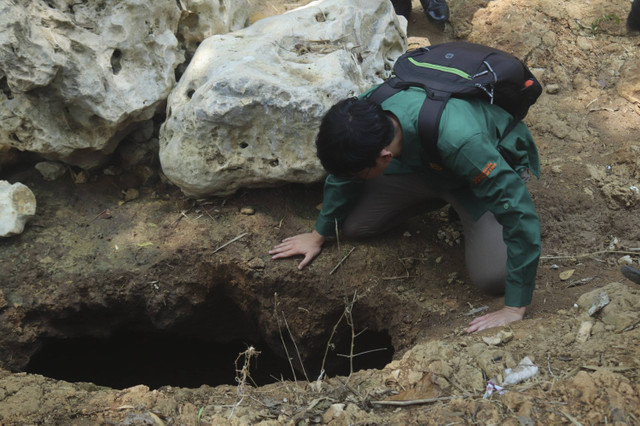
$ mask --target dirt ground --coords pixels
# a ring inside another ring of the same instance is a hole
[[[420,215],[380,237],[366,241],[331,241],[309,268],[297,271],[298,258],[272,262],[267,251],[282,238],[312,229],[322,197],[321,184],[243,191],[227,198],[189,199],[157,173],[145,180],[133,171],[115,175],[93,170],[84,184],[77,169],[55,182],[46,182],[32,166],[38,159],[23,154],[17,163],[4,165],[0,178],[29,185],[38,200],[38,212],[23,234],[0,241],[0,424],[119,424],[124,425],[313,424],[640,424],[640,287],[620,275],[621,262],[640,259],[640,60],[637,54],[640,37],[627,34],[624,27],[629,1],[569,1],[561,3],[541,0],[450,1],[452,22],[440,28],[429,23],[416,0],[408,29],[410,47],[460,38],[504,48],[523,58],[545,86],[545,92],[527,117],[542,159],[542,178],[528,184],[541,220],[543,247],[534,299],[523,322],[467,336],[464,326],[479,312],[501,306],[503,300],[482,295],[470,285],[464,267],[464,237],[445,209]],[[525,356],[539,369],[532,378],[487,395],[487,383],[500,384]],[[260,8],[252,21],[307,3],[293,0],[253,0]]]

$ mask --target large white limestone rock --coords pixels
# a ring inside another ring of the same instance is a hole
[[[0,68],[6,79],[0,99],[0,143],[87,168],[97,166],[105,155],[113,151],[132,123],[151,118],[162,105],[175,82],[174,68],[185,59],[175,36],[181,14],[174,0],[159,0],[152,2],[133,0],[78,2],[66,0],[37,1],[20,0],[0,3]]]
[[[198,42],[217,31],[223,32],[239,28],[248,22],[248,0],[111,0],[105,1],[47,0],[14,0],[0,2],[0,144],[38,153],[51,160],[58,160],[85,168],[91,168],[100,165],[137,123],[147,120],[164,109],[167,96],[175,84],[176,67],[185,60],[184,46],[196,46]]]
[[[23,232],[25,225],[35,214],[36,210],[36,199],[33,193],[28,187],[21,183],[10,184],[8,181],[0,180],[0,237],[7,237],[19,234]]]
[[[184,41],[188,56],[192,56],[201,41],[215,34],[223,34],[232,31],[240,30],[249,24],[250,12],[249,0],[179,0],[182,10],[182,17],[180,21],[179,30],[180,38]]]
[[[329,107],[342,98],[360,93],[389,75],[394,60],[406,50],[406,20],[395,15],[391,3],[386,0],[326,0],[314,2],[281,15],[264,19],[243,30],[208,38],[198,48],[189,66],[168,99],[167,118],[160,131],[160,159],[164,174],[190,196],[226,195],[242,187],[263,187],[288,182],[312,182],[321,179],[325,174],[315,156],[314,140],[320,120]]]

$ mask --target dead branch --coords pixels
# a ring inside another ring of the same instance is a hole
[[[215,221],[215,219],[213,217],[204,205],[200,204],[200,206],[204,211],[210,218],[211,219]]]
[[[341,316],[336,323],[333,328],[325,349],[325,353],[322,362],[321,367],[321,371],[320,376],[324,375],[325,370],[324,368],[329,349],[331,347],[331,343],[333,338],[334,337],[338,327],[345,315],[345,314],[344,310]]]
[[[349,385],[348,381],[346,382],[344,382],[338,377],[335,378],[348,390],[361,400],[363,400],[362,396],[351,386]]]
[[[330,272],[329,275],[332,275],[342,264],[351,254],[355,249],[355,247],[353,247],[338,263]]]
[[[179,215],[177,219],[174,222],[172,226],[176,226],[180,220],[184,217],[188,219],[187,213],[189,213],[192,209],[194,207],[192,207],[187,210],[182,210]]]
[[[354,293],[353,299],[350,304],[345,304],[345,316],[347,323],[351,329],[351,334],[350,355],[349,357],[350,371],[349,375],[347,379],[347,384],[352,376],[354,371],[353,368],[354,348],[355,344],[355,331],[353,318],[352,313],[353,306],[357,298],[357,289]]]
[[[405,264],[401,258],[398,258],[398,259],[403,266],[405,270],[405,275],[401,276],[387,277],[381,277],[382,280],[390,280],[405,279],[410,277],[410,274],[408,269]]]
[[[229,420],[233,415],[235,410],[243,401],[247,394],[246,391],[246,385],[247,379],[251,380],[254,384],[254,386],[257,386],[250,375],[250,368],[251,358],[255,357],[257,358],[260,352],[255,350],[254,346],[249,346],[246,351],[239,354],[234,363],[236,370],[237,393],[241,397],[233,407],[229,416]],[[238,360],[244,355],[244,360],[242,368],[238,369]]]
[[[297,345],[289,327],[288,323],[285,316],[284,312],[282,312],[282,316],[286,327],[297,354],[299,362],[301,366],[304,375],[308,383],[310,381],[308,377],[300,354]]]
[[[418,405],[423,404],[427,404],[435,402],[444,401],[450,400],[458,398],[465,398],[468,396],[451,396],[447,397],[443,397],[424,399],[413,400],[399,401],[371,401],[372,404],[377,405],[402,406]]]
[[[614,366],[608,367],[600,366],[584,365],[580,368],[587,370],[595,371],[602,370],[607,370],[613,372],[623,372],[635,369],[635,367],[618,367]]]
[[[594,276],[594,277],[583,278],[578,280],[572,281],[565,287],[568,288],[580,286],[588,283],[592,281],[593,279],[598,278],[600,278],[598,276]]]
[[[556,377],[552,371],[550,363],[550,356],[551,355],[547,354],[547,358],[548,370],[550,374],[552,377]]]
[[[558,411],[563,415],[568,419],[569,419],[574,426],[581,426],[583,425],[579,422],[572,416],[565,412],[561,410]]]
[[[211,254],[214,254],[232,243],[247,235],[249,233],[244,233],[234,238],[221,246],[220,246],[214,250]]]
[[[274,293],[274,313],[278,326],[280,338],[288,361],[293,375],[294,381],[297,386],[297,379],[296,375],[295,370],[291,361],[292,358],[289,354],[282,332],[282,326],[280,318],[277,310],[278,304],[277,293]]]
[[[591,257],[600,254],[624,254],[637,255],[637,252],[629,251],[604,250],[603,250],[594,252],[590,253],[586,253],[577,255],[572,255],[550,256],[541,256],[540,259],[571,259],[578,258]]]
[[[358,356],[367,354],[375,352],[384,351],[388,349],[388,348],[384,347],[386,348],[378,348],[362,352],[355,354],[350,355],[344,354],[336,354],[336,356],[352,358],[354,358]]]

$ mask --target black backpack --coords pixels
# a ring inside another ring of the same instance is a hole
[[[371,92],[368,99],[379,104],[391,96],[410,87],[421,87],[427,93],[427,97],[420,111],[418,121],[418,131],[426,155],[434,168],[438,168],[441,158],[437,148],[438,128],[442,112],[447,102],[451,97],[462,98],[483,98],[501,107],[514,117],[512,121],[501,135],[501,140],[525,117],[530,106],[534,104],[542,91],[541,85],[522,61],[510,54],[492,47],[465,42],[448,42],[408,51],[397,59],[393,68],[394,75]],[[503,154],[509,163],[509,158]]]

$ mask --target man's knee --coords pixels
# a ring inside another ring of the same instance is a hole
[[[352,239],[358,239],[367,238],[375,235],[376,231],[370,227],[357,223],[346,221],[342,228],[342,235],[347,238]]]

